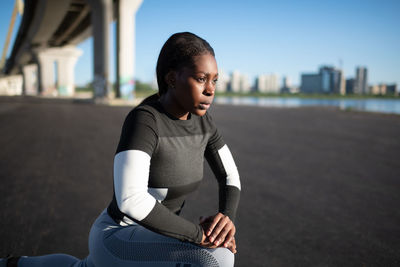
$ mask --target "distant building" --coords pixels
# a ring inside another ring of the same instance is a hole
[[[240,92],[241,80],[241,75],[238,71],[234,71],[231,75],[231,77],[230,82],[228,87],[230,92]]]
[[[228,90],[228,86],[230,81],[230,77],[222,70],[219,71],[218,81],[216,85],[216,91],[219,92],[226,92]]]
[[[243,92],[250,92],[251,90],[251,85],[249,79],[247,75],[242,74],[241,76],[240,83],[240,91]]]
[[[327,93],[344,94],[346,93],[345,88],[345,83],[344,76],[342,70],[327,66],[324,66],[319,69],[319,73],[315,74],[301,74],[301,81],[300,92],[305,93]]]
[[[319,74],[302,74],[301,77],[301,81],[300,92],[303,93],[322,93],[322,76]]]
[[[346,79],[346,83],[345,88],[346,94],[353,94],[354,92],[354,82],[355,82],[354,78],[349,78],[351,79]]]
[[[354,94],[367,94],[371,92],[369,92],[368,83],[368,72],[366,67],[357,67],[356,70],[356,76],[354,84]]]
[[[386,85],[384,84],[379,84],[375,85],[369,86],[369,90],[368,90],[371,94],[376,95],[385,95],[386,93]]]
[[[387,90],[387,94],[396,95],[398,95],[397,86],[397,84],[390,84],[392,85],[387,85],[386,90]]]
[[[378,95],[396,95],[397,91],[397,87],[396,84],[391,85],[383,84],[383,83],[381,84],[373,85],[369,87],[369,91],[371,94]]]
[[[342,70],[336,69],[332,67],[326,67],[326,66],[320,68],[320,73],[322,76],[322,88],[324,93],[345,94],[345,85],[344,76],[342,72]]]
[[[284,76],[282,80],[282,86],[280,90],[281,93],[291,93],[291,86],[289,78],[286,76]]]
[[[279,76],[275,74],[266,74],[262,75],[259,75],[256,80],[256,91],[264,93],[279,93],[280,88],[279,87]]]
[[[234,71],[231,76],[231,78],[228,87],[229,91],[234,92],[249,92],[251,88],[251,86],[247,76],[237,71]]]

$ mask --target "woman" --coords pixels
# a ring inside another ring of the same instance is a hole
[[[236,249],[234,220],[240,193],[240,180],[233,158],[207,111],[213,100],[218,74],[217,66],[213,49],[205,40],[191,33],[185,32],[172,35],[161,49],[156,68],[159,93],[147,99],[127,115],[123,126],[120,140],[114,160],[114,196],[108,208],[101,214],[92,227],[89,239],[89,256],[82,261],[67,255],[60,254],[37,257],[23,257],[19,259],[18,266],[122,266],[233,266]],[[204,156],[207,159],[219,183],[219,212],[201,220],[200,224],[193,223],[179,216],[187,195],[195,190],[202,180]],[[18,259],[9,259],[9,264],[14,264]]]

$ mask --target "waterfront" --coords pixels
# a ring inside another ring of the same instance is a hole
[[[400,114],[400,99],[380,99],[376,98],[358,99],[333,99],[311,98],[289,97],[226,97],[220,96],[215,99],[215,102],[219,104],[248,105],[254,106],[277,107],[283,107],[287,108],[311,106],[331,106],[340,108],[342,110],[352,110],[373,112],[386,113]]]

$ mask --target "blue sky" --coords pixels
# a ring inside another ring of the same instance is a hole
[[[369,82],[373,84],[381,82],[400,84],[400,0],[327,0],[323,1],[307,0],[300,1],[290,0],[271,1],[263,0],[234,1],[230,0],[180,1],[176,0],[144,0],[136,15],[136,78],[143,81],[151,81],[154,76],[157,57],[162,45],[171,34],[182,31],[191,31],[206,39],[214,47],[219,68],[228,73],[234,70],[247,74],[252,81],[257,74],[275,73],[281,76],[288,76],[294,85],[299,85],[301,73],[316,72],[321,65],[325,64],[340,67],[340,62],[347,78],[354,76],[356,66],[367,66],[369,71]],[[93,76],[92,57],[92,39],[88,39],[78,46],[85,52],[78,61],[75,72],[77,84],[84,84],[91,81]],[[3,48],[13,6],[13,0],[2,0],[0,6],[0,48]],[[111,79],[114,80],[114,55],[110,53],[110,67]],[[114,34],[113,25],[109,26]],[[115,47],[111,44],[111,50]]]

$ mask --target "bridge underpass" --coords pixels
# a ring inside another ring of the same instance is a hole
[[[21,90],[21,94],[35,95],[74,96],[75,90],[74,69],[78,58],[82,55],[82,51],[75,46],[93,35],[93,97],[100,101],[108,99],[112,93],[109,84],[109,57],[110,37],[109,26],[111,22],[115,20],[117,25],[115,52],[117,61],[116,72],[116,96],[128,98],[132,97],[134,93],[135,55],[135,15],[143,0],[60,0],[56,1],[48,0],[26,0],[24,5],[23,16],[10,54],[2,71],[3,79],[9,79],[16,87],[21,86],[17,83],[22,74],[23,84]]]

